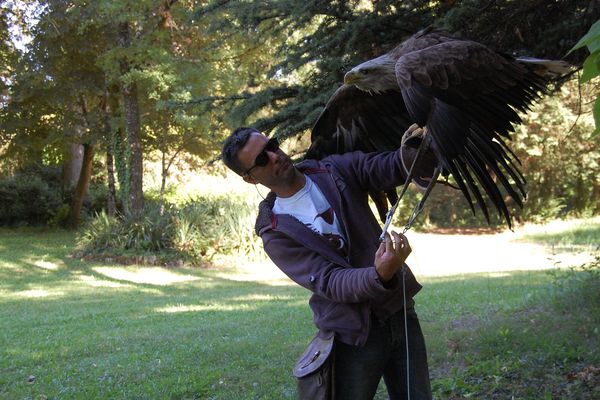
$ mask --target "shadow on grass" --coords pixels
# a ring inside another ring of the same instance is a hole
[[[280,398],[294,396],[295,384],[289,373],[295,360],[314,332],[307,304],[308,291],[292,286],[276,286],[254,282],[240,282],[216,276],[219,271],[190,268],[175,269],[114,266],[83,262],[67,257],[74,241],[59,231],[44,239],[28,234],[0,236],[0,322],[0,398],[74,398],[78,399],[141,398]]]
[[[0,233],[0,398],[35,398],[39,396],[82,399],[137,398],[199,398],[272,399],[295,398],[295,382],[290,373],[295,360],[315,331],[307,302],[310,293],[296,286],[276,286],[260,282],[242,282],[222,277],[223,271],[192,268],[129,267],[83,262],[68,257],[74,243],[70,232],[29,233]],[[539,388],[550,385],[549,396],[586,399],[591,390],[579,375],[587,366],[598,366],[598,313],[571,297],[554,296],[551,275],[536,270],[495,274],[489,273],[422,279],[425,288],[415,299],[428,346],[434,388],[437,398],[541,398]],[[557,298],[574,307],[554,307]]]

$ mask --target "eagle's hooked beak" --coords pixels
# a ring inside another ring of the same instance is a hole
[[[350,85],[360,80],[359,74],[354,70],[351,70],[345,74],[344,79],[344,84]]]

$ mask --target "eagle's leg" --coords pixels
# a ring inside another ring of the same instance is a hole
[[[441,172],[441,168],[438,166],[436,166],[432,177],[420,201],[415,207],[412,212],[404,228],[403,233],[407,232],[412,226],[416,218],[420,213],[423,210],[426,199],[427,199],[436,183],[439,176]]]
[[[427,136],[425,131],[423,134],[423,139],[420,143],[409,170],[408,175],[404,184],[401,190],[397,200],[393,206],[388,212],[384,226],[382,229],[382,233],[379,239],[382,243],[385,239],[385,235],[388,229],[396,210],[410,183],[415,175],[415,166],[416,166],[421,154],[425,152],[429,145],[429,137]],[[434,183],[437,178],[437,174],[435,179],[431,179]],[[432,186],[432,183],[430,182],[429,186]]]

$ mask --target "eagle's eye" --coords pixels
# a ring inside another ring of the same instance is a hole
[[[368,75],[370,71],[369,69],[362,69],[360,72],[364,75]]]

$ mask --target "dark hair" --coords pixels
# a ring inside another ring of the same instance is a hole
[[[226,166],[235,172],[239,175],[243,175],[245,169],[239,164],[238,153],[244,146],[252,133],[261,133],[254,128],[244,127],[239,128],[235,129],[225,141],[221,152],[223,160]]]

